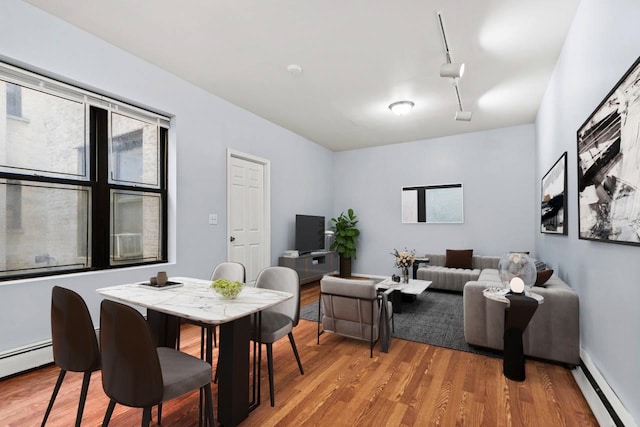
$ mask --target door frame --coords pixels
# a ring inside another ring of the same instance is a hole
[[[226,241],[227,253],[227,260],[230,260],[230,239],[231,235],[230,206],[231,161],[233,157],[254,163],[259,164],[263,166],[263,194],[264,198],[263,209],[263,220],[264,242],[263,265],[266,267],[271,265],[271,241],[270,222],[271,218],[270,199],[270,160],[265,159],[229,148],[227,148],[227,181],[226,185],[227,225]]]

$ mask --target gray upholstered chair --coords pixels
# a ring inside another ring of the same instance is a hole
[[[211,281],[214,281],[218,279],[226,279],[240,282],[244,284],[246,281],[246,274],[244,265],[237,262],[222,262],[216,266],[211,276]],[[202,327],[201,338],[201,358],[203,358],[204,352],[205,332],[211,332],[213,335],[214,346],[217,346],[216,326],[208,325]]]
[[[129,306],[104,299],[101,305],[100,322],[100,348],[102,360],[102,376],[103,388],[110,401],[103,422],[103,427],[108,425],[116,403],[122,404],[130,407],[143,408],[142,426],[149,426],[152,407],[196,389],[204,390],[206,414],[209,426],[214,426],[211,386],[211,365],[199,359],[176,350],[164,347],[155,348],[147,322],[140,313]],[[158,413],[158,424],[162,423]]]
[[[295,270],[285,267],[267,267],[260,272],[256,280],[256,288],[262,288],[292,293],[294,297],[275,306],[261,312],[261,328],[259,337],[254,336],[253,340],[266,345],[267,355],[271,407],[275,405],[274,393],[272,344],[287,334],[301,374],[304,373],[294,339],[292,329],[298,324],[300,308],[300,292],[299,277]]]
[[[55,285],[52,291],[51,310],[51,320],[52,340],[54,361],[61,369],[42,423],[45,426],[59,390],[67,371],[78,372],[84,372],[83,380],[75,425],[80,426],[85,402],[92,372],[100,369],[100,353],[96,335],[92,320],[83,298],[75,292]]]
[[[236,262],[222,262],[215,267],[210,279],[212,281],[222,278],[243,283],[246,281],[246,277],[245,268],[243,264]],[[212,335],[214,346],[217,346],[216,326],[204,324],[197,322],[190,322],[201,326],[201,348],[200,355],[201,359],[205,360],[204,348],[205,350],[205,333]],[[180,349],[180,329],[178,329],[177,342],[177,348]]]
[[[383,351],[388,344],[391,332],[388,327],[393,321],[393,311],[391,303],[377,293],[374,280],[347,279],[330,276],[324,276],[321,281],[318,319],[318,331],[317,342],[320,343],[320,336],[324,331],[370,342],[370,356],[373,357],[373,347],[379,338],[383,337]],[[383,301],[387,303],[386,310],[381,310]],[[382,315],[386,315],[385,322],[380,321]]]

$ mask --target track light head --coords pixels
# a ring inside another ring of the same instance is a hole
[[[441,66],[440,72],[440,76],[443,77],[456,78],[460,78],[463,76],[465,67],[464,63],[446,63]]]
[[[472,112],[470,111],[457,111],[455,115],[455,120],[458,121],[467,121],[467,122],[471,121],[472,117]]]

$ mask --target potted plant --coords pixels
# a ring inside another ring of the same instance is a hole
[[[338,252],[340,259],[340,277],[351,277],[351,267],[352,259],[356,259],[356,245],[360,231],[356,226],[358,221],[353,209],[349,208],[346,216],[343,211],[337,218],[330,218],[333,223],[332,229],[335,233],[335,240],[331,246],[330,249]]]

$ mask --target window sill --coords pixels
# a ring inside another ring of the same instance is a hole
[[[9,114],[8,114],[5,116],[9,119],[26,123],[30,123],[30,120],[27,118],[21,116],[17,116]]]

